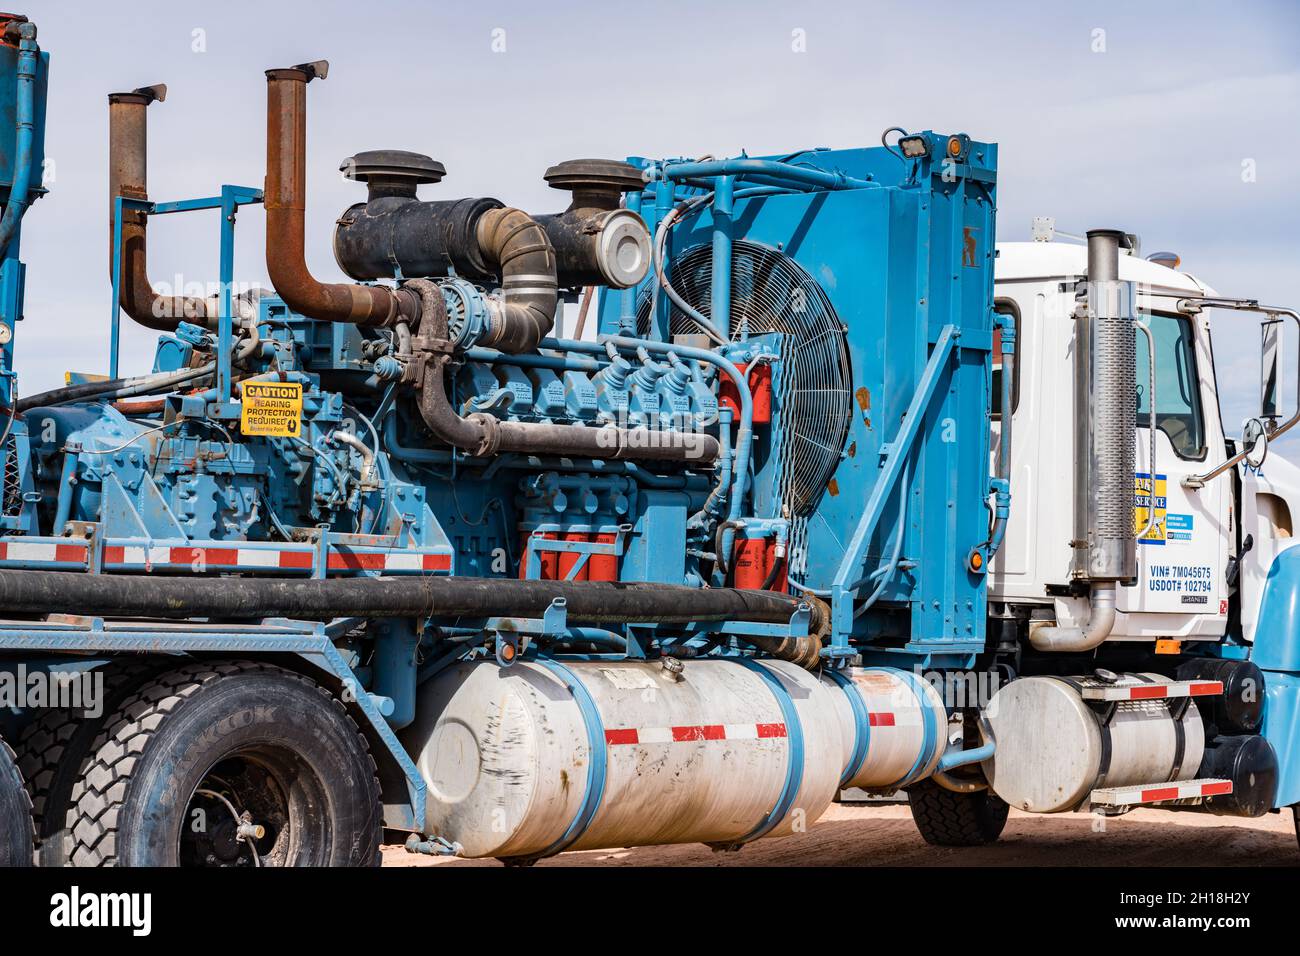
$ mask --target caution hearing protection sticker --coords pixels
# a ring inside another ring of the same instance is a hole
[[[242,407],[240,429],[243,435],[294,437],[299,435],[301,428],[302,404],[302,383],[266,382],[245,382],[242,386]]]

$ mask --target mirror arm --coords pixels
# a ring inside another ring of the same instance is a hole
[[[1205,297],[1179,299],[1176,308],[1184,314],[1198,314],[1206,308],[1219,308],[1227,310],[1261,313],[1275,316],[1284,315],[1296,322],[1297,332],[1298,372],[1300,372],[1300,317],[1295,310],[1277,307],[1260,306],[1258,300]],[[1188,475],[1181,480],[1182,487],[1195,489],[1202,487],[1209,481],[1232,468],[1247,457],[1248,449],[1244,449],[1212,470],[1199,475]],[[1300,389],[1297,390],[1297,411],[1283,423],[1267,433],[1266,438],[1270,443],[1300,422]]]

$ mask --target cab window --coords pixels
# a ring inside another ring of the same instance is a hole
[[[1150,329],[1154,338],[1156,381],[1155,407],[1157,427],[1165,433],[1177,454],[1185,459],[1199,459],[1205,456],[1204,429],[1192,327],[1187,319],[1159,313],[1150,313],[1140,316]],[[1146,428],[1150,419],[1150,357],[1147,337],[1140,331],[1136,331],[1137,426]]]

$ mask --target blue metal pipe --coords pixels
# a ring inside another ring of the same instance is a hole
[[[15,148],[13,160],[13,179],[3,217],[0,221],[0,258],[7,255],[9,245],[27,208],[31,183],[31,169],[35,132],[35,86],[39,49],[35,41],[36,27],[31,23],[23,23],[20,27],[21,38],[17,60],[17,82]]]
[[[1014,380],[1016,372],[1016,340],[1018,332],[1016,314],[998,313],[994,322],[1001,331],[1001,401],[999,447],[999,473],[993,484],[995,500],[994,522],[987,547],[987,560],[991,561],[998,552],[1004,540],[1009,516],[1011,501],[1010,489],[1014,390]]]
[[[733,176],[762,185],[771,185],[781,187],[804,186],[832,190],[867,188],[879,188],[879,183],[849,177],[844,174],[769,160],[742,158],[697,162],[669,163],[662,168],[665,178],[676,180]]]
[[[598,372],[604,368],[606,364],[595,360],[577,358],[570,356],[545,355],[536,353],[505,353],[490,348],[475,346],[466,350],[465,354],[468,360],[493,364],[505,364],[526,368],[538,368],[556,371],[579,371],[591,373]]]
[[[625,336],[634,336],[636,332],[636,302],[641,286],[639,284],[620,292],[619,334]],[[640,216],[642,207],[643,195],[641,191],[626,194],[626,208]]]
[[[384,714],[390,726],[397,730],[409,725],[415,718],[415,696],[417,685],[417,652],[420,636],[410,622],[393,619],[381,622],[376,639],[372,669],[374,679],[373,692],[392,701],[392,711]]]
[[[736,180],[728,175],[717,179],[712,206],[713,227],[712,240],[711,314],[712,324],[726,340],[731,337],[731,291],[732,275],[731,268],[733,236],[733,204]],[[742,332],[742,338],[748,338],[747,326]]]
[[[56,514],[52,528],[54,535],[60,535],[71,517],[72,501],[76,485],[76,475],[81,447],[80,443],[67,442],[64,449],[64,458],[57,501]]]
[[[936,769],[940,772],[946,772],[953,769],[984,761],[992,757],[995,751],[995,744],[991,742],[978,747],[966,750],[953,750],[945,752],[940,759]]]

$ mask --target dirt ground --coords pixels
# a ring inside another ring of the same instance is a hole
[[[1258,819],[1235,819],[1141,808],[1121,817],[1099,821],[1087,814],[1035,815],[1013,810],[1000,841],[988,847],[965,849],[931,847],[919,837],[905,805],[846,804],[832,806],[807,833],[757,842],[736,853],[717,853],[699,844],[565,853],[540,862],[538,866],[958,866],[962,865],[1103,866],[1296,866],[1300,860],[1291,813],[1270,814]],[[400,846],[391,846],[384,849],[384,866],[500,866],[496,861],[436,858],[408,853]],[[1103,833],[1094,828],[1104,822]]]

